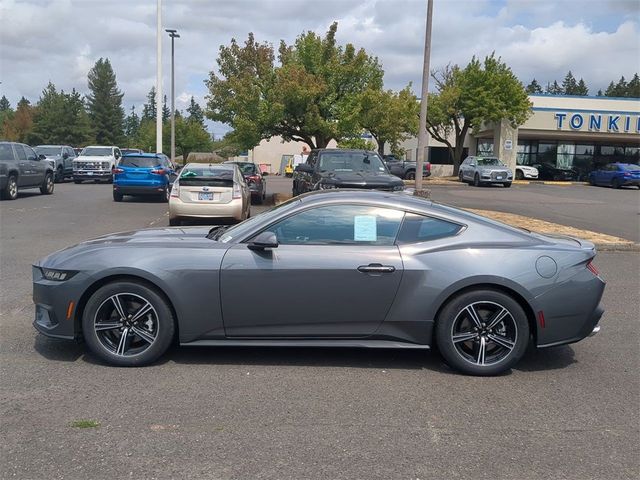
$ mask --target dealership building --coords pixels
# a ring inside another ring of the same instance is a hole
[[[468,134],[464,142],[464,155],[494,155],[513,168],[518,164],[532,165],[545,164],[558,168],[575,170],[578,179],[584,179],[590,171],[610,162],[640,163],[640,99],[603,97],[548,95],[529,95],[532,106],[532,114],[524,124],[514,129],[505,120],[491,125],[484,125],[476,132]],[[260,164],[262,169],[271,173],[281,172],[285,157],[301,153],[304,144],[299,142],[283,142],[278,137],[263,141],[256,147],[237,159]],[[447,146],[430,138],[427,155],[434,175],[444,176],[453,174],[453,167]],[[417,139],[411,138],[401,144],[406,160],[415,160],[417,153]],[[335,147],[334,141],[328,147]]]

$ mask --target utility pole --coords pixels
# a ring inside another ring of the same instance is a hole
[[[175,160],[175,76],[174,53],[174,42],[175,38],[180,38],[180,36],[175,29],[167,29],[165,30],[171,38],[171,118],[171,158],[172,164]]]
[[[422,77],[422,86],[419,125],[416,173],[415,182],[415,189],[418,191],[422,189],[423,183],[423,166],[426,160],[426,151],[428,147],[428,133],[426,127],[427,111],[428,91],[430,68],[431,41],[432,25],[433,0],[427,0],[427,11],[425,41],[423,70]]]
[[[157,0],[157,68],[156,91],[156,153],[162,153],[162,97],[162,37],[161,33],[162,27],[162,0]]]

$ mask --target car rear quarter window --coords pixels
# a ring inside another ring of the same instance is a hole
[[[402,224],[397,240],[397,244],[407,244],[424,242],[437,239],[456,235],[462,229],[462,225],[440,219],[411,213],[407,213]]]
[[[9,144],[0,144],[0,161],[12,161],[13,159],[13,150],[11,145]]]
[[[341,205],[314,208],[298,213],[271,226],[266,230],[275,233],[279,243],[287,245],[393,245],[401,223],[404,213],[393,209],[354,205]]]
[[[127,155],[122,157],[119,164],[120,166],[148,168],[158,166],[162,164],[162,160],[158,158],[152,157],[146,157]]]

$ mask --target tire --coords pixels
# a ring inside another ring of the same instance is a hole
[[[177,218],[170,218],[169,221],[169,225],[172,226],[181,226],[181,220]]]
[[[528,319],[522,307],[511,297],[499,291],[486,289],[479,289],[465,292],[455,297],[445,305],[438,316],[435,330],[438,349],[445,360],[450,366],[465,374],[481,376],[497,375],[509,369],[521,359],[527,348],[530,335]],[[490,324],[493,319],[499,320],[490,330]],[[502,319],[495,319],[506,312]]]
[[[612,188],[616,189],[620,189],[621,187],[620,181],[616,178],[614,178],[611,183]]]
[[[168,203],[170,199],[171,188],[167,184],[167,186],[165,189],[159,196],[160,201],[164,203]]]
[[[45,195],[49,195],[53,194],[54,190],[54,181],[53,174],[50,172],[46,174],[42,184],[41,183],[40,190],[41,194]]]
[[[60,183],[64,181],[64,174],[62,166],[61,166],[57,168],[56,171],[54,178],[54,182],[56,183]]]
[[[264,197],[262,193],[261,195],[259,195],[251,198],[255,201],[255,204],[262,204],[263,202]]]
[[[459,171],[458,178],[461,183],[465,183],[465,182],[462,171]]]
[[[91,352],[101,360],[111,365],[129,367],[148,365],[165,353],[173,340],[175,329],[175,321],[171,309],[165,300],[156,290],[135,281],[120,281],[107,284],[97,290],[89,299],[84,310],[82,321],[83,336]]]
[[[7,183],[4,189],[2,190],[1,195],[2,199],[9,200],[14,200],[18,198],[18,193],[17,176],[13,175],[10,175],[7,180]]]
[[[124,195],[116,191],[113,191],[113,200],[116,202],[122,202]]]
[[[82,181],[78,179],[75,179],[73,180],[75,184],[81,184],[82,182]]]
[[[588,181],[591,186],[595,186],[596,185],[595,180],[592,176],[589,176]]]
[[[511,182],[508,182],[503,184],[505,188],[510,188],[512,184]]]
[[[482,182],[480,182],[480,178],[478,174],[476,173],[474,177],[473,184],[475,187],[479,187],[482,186]]]
[[[415,176],[415,171],[408,171],[405,175],[405,179],[408,180],[415,180],[416,174]]]
[[[516,170],[516,179],[518,180],[522,180],[524,179],[524,175],[522,171],[520,170]]]

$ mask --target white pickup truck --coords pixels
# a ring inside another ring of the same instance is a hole
[[[115,146],[87,146],[81,152],[79,156],[74,159],[73,164],[73,175],[74,183],[78,184],[85,180],[92,180],[96,182],[105,181],[110,184],[113,180],[112,170],[117,164],[122,155],[120,149]]]

